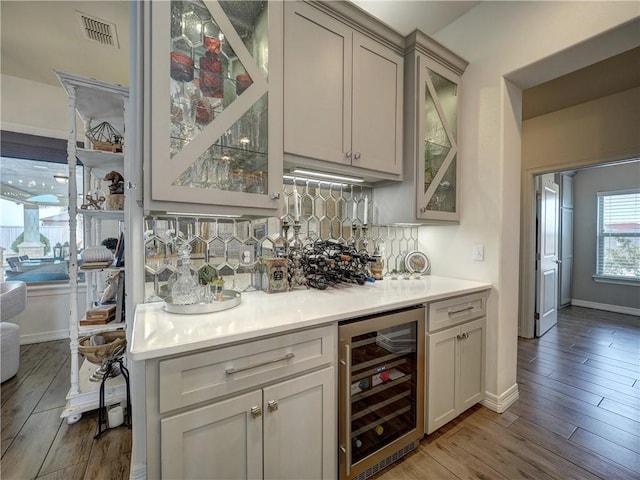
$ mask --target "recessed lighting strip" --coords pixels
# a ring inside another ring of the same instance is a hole
[[[309,170],[304,169],[294,168],[289,172],[293,174],[298,174],[305,175],[313,177],[326,178],[326,179],[340,181],[352,183],[363,183],[364,179],[356,177],[352,177],[332,174],[321,172],[317,172]]]

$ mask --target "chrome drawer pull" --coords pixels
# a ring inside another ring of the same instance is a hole
[[[449,311],[448,314],[449,316],[473,310],[474,308],[473,306],[470,306],[454,311]]]
[[[246,367],[238,369],[230,368],[226,369],[226,375],[230,375],[242,372],[260,367],[288,360],[294,358],[294,353],[290,352],[292,353],[287,353],[284,357],[275,359],[265,362],[256,364]]]

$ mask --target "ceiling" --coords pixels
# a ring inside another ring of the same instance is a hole
[[[1,69],[3,74],[51,85],[60,85],[52,70],[59,70],[123,85],[129,85],[129,1],[10,1],[2,0],[0,4],[1,12]],[[379,18],[402,34],[408,34],[417,27],[431,36],[481,2],[473,1],[386,1],[354,0],[355,4]],[[118,40],[118,47],[103,45],[86,39],[76,11],[114,25]]]

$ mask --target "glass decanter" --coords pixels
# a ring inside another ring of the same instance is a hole
[[[198,296],[199,286],[197,279],[190,269],[190,253],[191,249],[190,245],[186,244],[180,249],[179,256],[179,263],[177,271],[177,278],[171,290],[172,304],[183,305],[196,304],[199,300]]]

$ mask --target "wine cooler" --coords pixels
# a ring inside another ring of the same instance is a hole
[[[424,335],[425,307],[418,307],[393,312],[381,316],[369,317],[341,323],[339,329],[339,406],[340,410],[339,433],[340,479],[345,480],[364,480],[389,464],[416,448],[424,433]]]

